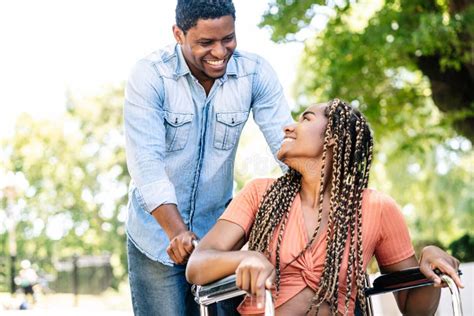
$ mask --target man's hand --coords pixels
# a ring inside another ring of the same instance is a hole
[[[172,260],[177,264],[185,264],[194,249],[192,242],[192,240],[197,240],[198,238],[193,232],[189,231],[182,218],[175,204],[163,204],[152,211],[152,215],[163,229],[167,235],[170,241],[170,243],[167,249],[167,253]]]
[[[167,248],[167,253],[172,260],[177,264],[185,264],[189,258],[194,249],[192,241],[197,239],[197,236],[192,232],[187,230],[183,230],[185,231],[180,232],[170,240],[170,244]]]

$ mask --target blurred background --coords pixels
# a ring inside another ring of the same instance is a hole
[[[39,315],[72,314],[87,311],[108,315],[131,315],[127,275],[124,222],[126,217],[128,174],[125,161],[122,122],[123,89],[130,69],[139,58],[174,41],[171,32],[176,1],[17,0],[0,2],[0,148],[0,314],[23,308]],[[401,206],[417,250],[428,244],[440,245],[463,262],[465,288],[463,296],[472,298],[474,280],[474,225],[474,153],[471,146],[474,136],[474,3],[470,0],[329,0],[325,1],[291,0],[234,0],[237,14],[236,27],[239,49],[257,53],[268,59],[277,72],[295,117],[309,104],[340,97],[362,110],[369,120],[375,134],[375,154],[370,185],[393,196]],[[247,123],[240,143],[236,165],[236,192],[253,177],[278,175],[279,171],[254,122]],[[472,300],[464,299],[465,313],[474,313]],[[30,288],[36,295],[26,297],[21,293]]]

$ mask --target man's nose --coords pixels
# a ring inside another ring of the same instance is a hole
[[[221,44],[223,43],[217,42],[214,46],[211,53],[212,53],[212,55],[218,59],[224,59],[226,56],[227,50],[224,45]]]

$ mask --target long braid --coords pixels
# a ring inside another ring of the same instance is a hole
[[[276,180],[270,187],[265,194],[259,206],[254,224],[250,233],[249,240],[249,249],[261,252],[265,254],[269,257],[269,247],[271,239],[275,231],[277,225],[283,220],[279,234],[277,244],[276,261],[276,270],[277,278],[276,286],[278,292],[280,281],[280,247],[287,215],[295,198],[301,187],[301,175],[292,168],[287,173]]]
[[[366,301],[364,293],[364,285],[365,271],[363,271],[362,237],[362,193],[360,193],[359,202],[357,207],[358,211],[358,221],[359,225],[358,234],[358,243],[357,247],[358,251],[358,259],[356,279],[357,285],[357,298],[360,302],[361,308],[365,316],[365,314],[367,309],[366,305]],[[362,122],[364,122],[363,129],[364,138],[368,144],[366,148],[365,155],[366,158],[363,173],[363,181],[362,188],[365,189],[368,185],[370,168],[372,161],[373,143],[373,139],[369,128],[364,118],[360,114]]]
[[[348,161],[350,146],[345,143],[350,142],[350,137],[342,133],[347,129],[350,119],[346,106],[343,104],[345,111],[341,111],[338,115],[341,119],[337,122],[331,119],[328,124],[328,129],[333,129],[333,135],[336,145],[334,149],[333,170],[330,210],[328,226],[328,234],[326,240],[328,247],[321,284],[312,301],[317,310],[324,301],[329,301],[333,313],[337,305],[337,298],[339,282],[339,274],[341,266],[342,257],[345,247],[345,242],[348,233],[347,226],[350,219],[349,214],[344,214],[344,208],[348,202],[338,198],[347,196],[346,184],[341,191],[339,189],[342,183],[348,183],[344,180],[348,172]],[[335,100],[331,105],[337,109],[340,105],[339,100]]]
[[[351,213],[356,212],[352,217],[357,216],[357,221],[352,220],[351,231],[350,246],[346,280],[345,312],[346,314],[348,311],[350,298],[352,293],[353,277],[353,272],[352,268],[356,260],[354,254],[357,250],[357,259],[362,258],[362,247],[360,247],[359,243],[355,244],[356,231],[358,238],[361,231],[361,221],[359,221],[359,215],[361,215],[359,202],[361,201],[361,195],[364,188],[364,184],[365,180],[360,178],[358,171],[363,170],[357,164],[353,164],[352,173],[357,175],[354,179],[349,197],[350,201],[349,205],[350,205],[349,209]],[[356,149],[355,156],[360,155],[362,151],[361,146],[363,139],[362,134],[358,133],[356,137],[356,143],[355,147]],[[362,123],[359,119],[356,123],[356,131],[360,130]],[[359,271],[358,266],[356,268],[356,275]]]
[[[373,143],[371,133],[366,121],[359,112],[340,100],[336,99],[329,103],[325,110],[325,114],[328,119],[324,139],[319,196],[319,205],[317,215],[317,225],[308,243],[293,261],[303,254],[311,246],[319,232],[322,220],[323,206],[323,193],[328,184],[324,182],[326,165],[327,152],[331,149],[333,154],[332,173],[329,178],[331,187],[330,194],[326,242],[327,248],[323,271],[318,288],[307,311],[315,309],[317,314],[320,307],[324,302],[328,303],[333,314],[337,313],[339,288],[341,280],[345,283],[346,293],[344,301],[345,314],[347,314],[354,284],[356,285],[357,297],[365,314],[365,298],[363,293],[364,269],[362,234],[362,193],[367,188],[372,157]],[[301,187],[301,175],[291,168],[286,174],[276,180],[267,191],[261,201],[249,238],[249,249],[259,251],[270,257],[273,250],[269,249],[272,238],[277,238],[277,243],[275,251],[276,259],[276,286],[279,291],[281,270],[280,263],[280,255],[281,245],[290,208]],[[342,264],[346,255],[348,256],[345,278],[341,279]],[[334,145],[330,147],[329,141],[334,141]],[[349,242],[349,247],[347,252],[346,247]]]
[[[347,240],[347,237],[350,233],[350,242],[349,257],[347,269],[347,275],[346,280],[347,290],[350,294],[350,277],[352,274],[352,268],[351,261],[355,261],[353,259],[354,245],[354,235],[355,221],[351,220],[353,218],[352,214],[353,204],[352,194],[353,180],[350,170],[350,156],[352,148],[351,134],[346,133],[344,139],[346,144],[343,144],[345,153],[343,162],[344,168],[344,180],[342,196],[347,198],[348,196],[347,207],[345,214],[341,213],[341,218],[344,214],[344,220],[342,227],[344,230],[343,238],[341,242]],[[332,305],[333,307],[337,306],[337,291],[333,297]],[[349,116],[345,116],[347,127],[350,123]],[[345,304],[347,307],[350,295],[346,295],[346,300]],[[337,283],[335,288],[339,288],[339,283]],[[345,251],[345,244],[343,249],[340,250]],[[339,282],[339,278],[337,278],[337,282]],[[357,142],[355,146],[357,147]]]

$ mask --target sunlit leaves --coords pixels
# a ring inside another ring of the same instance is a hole
[[[24,115],[19,117],[13,139],[6,139],[2,145],[2,159],[6,162],[5,171],[22,172],[28,181],[28,188],[16,199],[16,203],[24,199],[24,205],[21,209],[21,216],[17,223],[17,233],[19,257],[26,257],[43,262],[46,267],[55,260],[75,254],[100,254],[104,252],[113,253],[119,256],[123,265],[125,265],[124,243],[125,245],[124,215],[129,177],[127,173],[122,132],[122,119],[123,87],[108,87],[103,93],[89,97],[79,97],[69,96],[67,111],[64,116],[55,120],[40,120]],[[123,278],[125,269],[118,269],[117,280]]]

